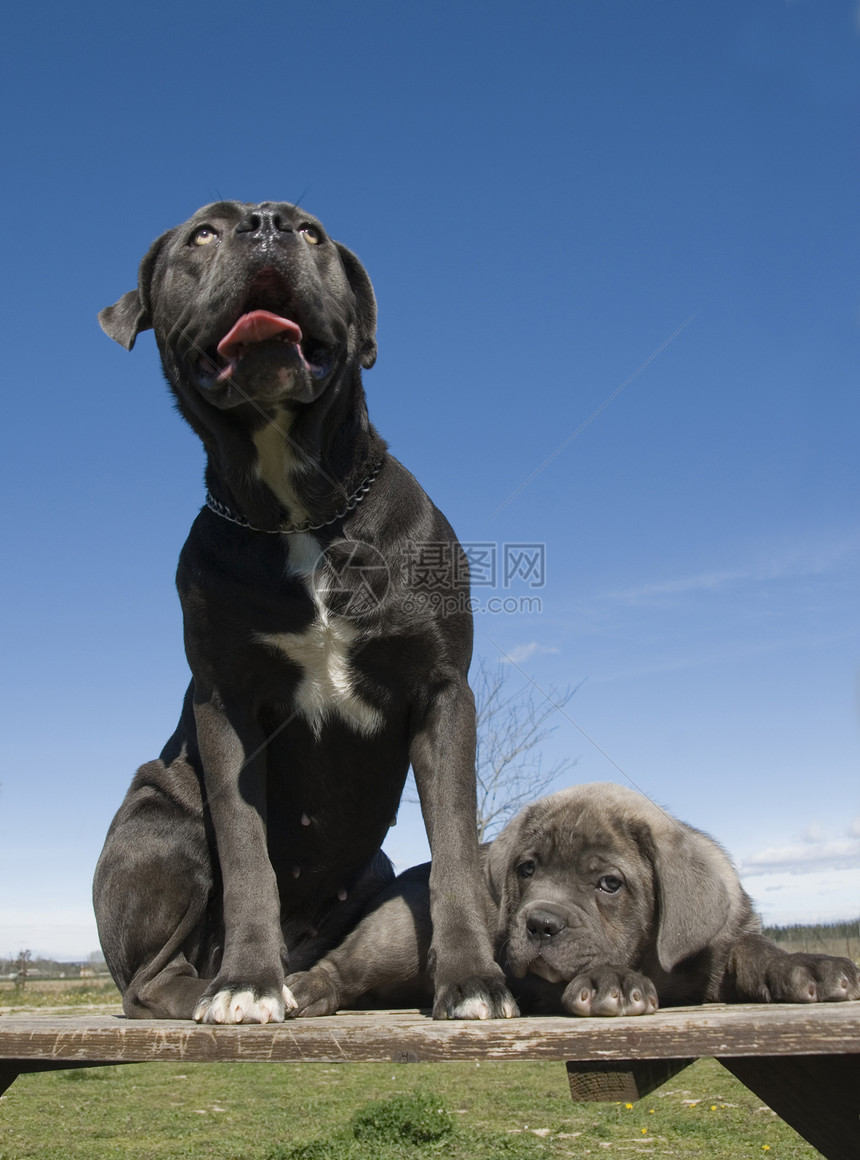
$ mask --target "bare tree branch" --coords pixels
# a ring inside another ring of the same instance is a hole
[[[533,685],[524,690],[509,690],[509,675],[502,663],[491,667],[481,660],[472,679],[477,715],[477,821],[480,842],[488,840],[522,807],[545,793],[555,780],[576,765],[576,759],[564,758],[544,769],[540,746],[554,731],[557,726],[548,724],[552,715],[567,704],[580,686],[562,691],[550,689],[547,700],[537,700]]]
[[[511,672],[502,662],[491,667],[482,660],[473,673],[471,682],[476,702],[477,730],[476,770],[477,776],[477,823],[479,840],[483,842],[492,838],[517,811],[546,792],[555,780],[575,766],[576,759],[564,758],[545,769],[540,747],[555,730],[556,726],[548,722],[556,711],[565,707],[581,685],[562,691],[551,688],[546,699],[541,699],[531,684],[523,688],[510,688]],[[418,801],[411,776],[403,801],[414,802]]]

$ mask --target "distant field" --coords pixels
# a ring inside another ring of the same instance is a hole
[[[120,1003],[119,991],[110,979],[68,979],[30,979],[23,988],[17,987],[12,980],[0,980],[0,1011],[4,1008],[38,1008],[72,1006],[76,1007]]]
[[[780,927],[765,927],[764,933],[786,951],[793,952],[819,953],[850,957],[854,961],[860,963],[860,921],[822,925],[799,925]]]

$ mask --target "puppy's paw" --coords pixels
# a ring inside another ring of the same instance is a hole
[[[767,1000],[774,1002],[827,1002],[842,1001],[860,998],[860,971],[850,959],[819,954],[793,953],[774,958],[768,965],[766,973]]]
[[[292,994],[295,1006],[287,1013],[291,1017],[312,1017],[332,1015],[343,1005],[340,995],[330,974],[324,970],[316,967],[308,971],[294,973],[286,978],[286,986]]]
[[[261,992],[251,987],[222,988],[211,995],[203,995],[192,1016],[196,1022],[223,1025],[245,1023],[258,1023],[281,1022],[285,1019],[285,1011],[295,1008],[296,1002],[288,987],[284,985],[280,992],[272,991]]]
[[[623,1015],[646,1015],[655,1012],[658,1007],[658,996],[653,983],[643,975],[623,967],[598,966],[577,976],[567,986],[562,997],[562,1005],[569,1014],[582,1017],[609,1017]]]
[[[433,1019],[480,1019],[513,1018],[519,1016],[519,1008],[502,979],[473,976],[457,984],[437,985],[434,1000]]]

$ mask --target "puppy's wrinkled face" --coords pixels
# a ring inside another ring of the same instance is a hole
[[[645,944],[652,939],[655,925],[654,881],[652,867],[641,851],[643,844],[635,821],[578,803],[576,810],[549,797],[522,816],[520,823],[498,840],[504,843],[504,888],[501,900],[500,936],[507,965],[513,975],[520,978],[531,972],[551,982],[567,982],[596,964],[630,965],[638,960]]]

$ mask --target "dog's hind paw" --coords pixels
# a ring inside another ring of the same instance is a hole
[[[433,1009],[433,1019],[456,1019],[479,1020],[516,1017],[520,1014],[516,1002],[502,981],[473,977],[460,984],[437,987]]]
[[[798,952],[785,954],[773,958],[766,968],[764,993],[767,999],[774,1002],[835,1002],[860,998],[860,969],[849,959],[814,953]]]
[[[298,972],[288,976],[287,984],[293,996],[293,1003],[288,1015],[295,1017],[316,1017],[334,1014],[343,1004],[341,997],[330,974],[318,965],[308,971]]]
[[[204,996],[196,1006],[193,1017],[196,1022],[221,1025],[245,1023],[257,1023],[282,1022],[285,1017],[285,1011],[294,1009],[298,1004],[289,989],[285,985],[279,994],[275,992],[258,993],[251,989],[223,989],[210,996]]]

